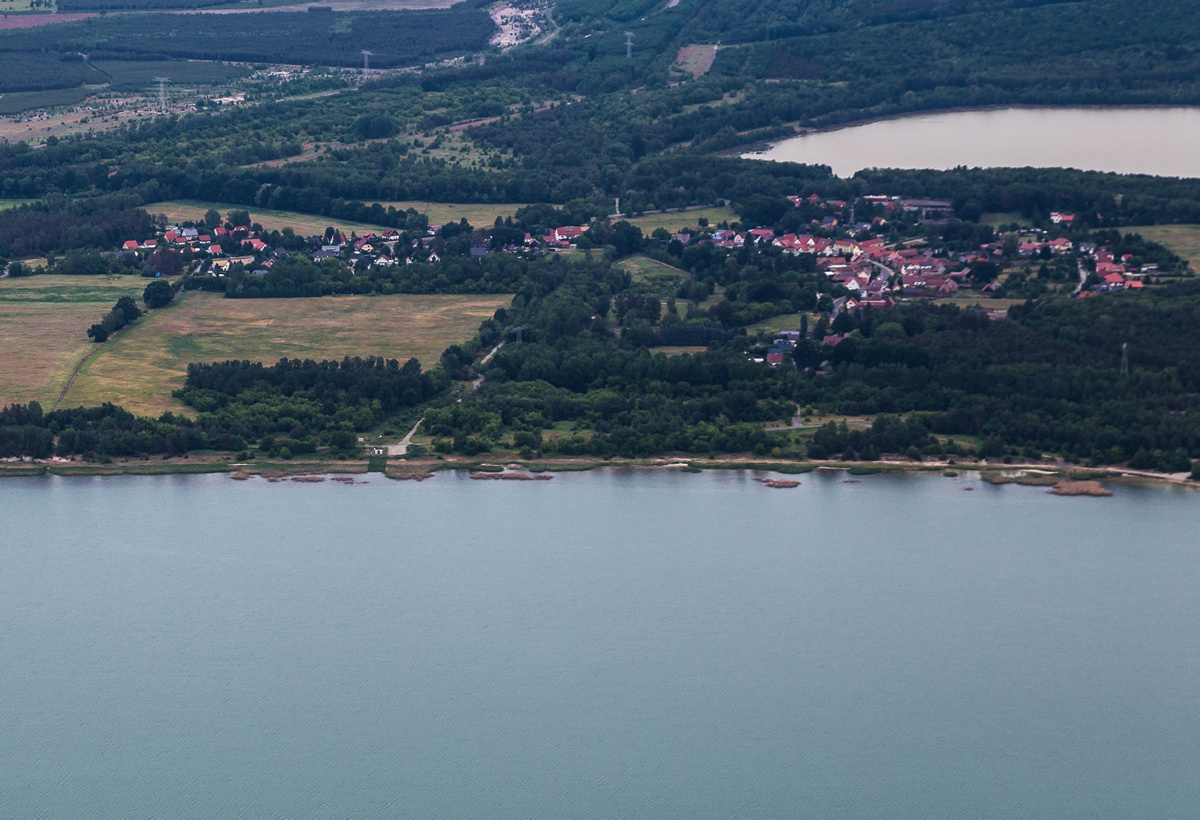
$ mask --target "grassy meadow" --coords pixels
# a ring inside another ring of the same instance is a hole
[[[697,228],[699,218],[706,218],[711,226],[715,226],[723,221],[733,222],[737,220],[738,216],[732,209],[725,207],[711,207],[687,211],[657,214],[653,214],[627,219],[630,223],[640,228],[645,236],[650,236],[654,230],[660,227],[672,232],[676,232],[686,227]]]
[[[138,300],[147,281],[139,277],[81,277],[41,275],[30,277],[0,279],[0,325],[5,329],[0,335],[0,405],[37,400],[48,410],[66,385],[74,368],[85,355],[95,351],[96,346],[86,335],[86,329],[101,319],[121,296],[129,295]]]
[[[426,367],[434,364],[448,345],[469,339],[482,320],[510,302],[510,296],[404,295],[277,299],[227,299],[215,294],[185,293],[171,306],[151,313],[123,332],[102,354],[86,364],[65,399],[64,406],[93,405],[109,400],[139,414],[158,414],[166,410],[187,411],[170,393],[183,385],[188,363],[242,359],[272,363],[282,358],[340,359],[345,356],[379,355],[403,361],[416,356]]]
[[[332,226],[348,234],[352,231],[360,234],[380,231],[381,226],[295,212],[246,207],[225,203],[189,200],[155,202],[142,207],[151,214],[165,214],[169,222],[192,221],[202,220],[207,210],[214,207],[224,218],[232,210],[246,210],[250,213],[252,220],[268,230],[281,230],[285,227],[290,227],[298,234],[304,236],[323,234],[326,228]]]
[[[1178,224],[1122,228],[1125,233],[1139,233],[1144,239],[1160,243],[1179,256],[1188,261],[1193,270],[1200,271],[1200,225]]]
[[[634,283],[645,285],[651,292],[665,296],[674,294],[689,275],[685,271],[642,255],[633,255],[619,262],[617,266],[629,273]]]
[[[329,225],[347,233],[353,231],[361,235],[368,232],[378,232],[384,226],[335,219],[331,217],[259,208],[251,208],[225,203],[190,200],[175,200],[149,204],[143,208],[152,214],[165,214],[169,221],[201,220],[208,209],[215,208],[225,217],[230,210],[247,210],[254,221],[268,230],[280,230],[290,226],[298,235],[307,236],[322,234]],[[466,218],[475,227],[491,226],[497,217],[513,216],[524,205],[519,203],[493,204],[403,202],[380,202],[385,207],[392,206],[402,211],[410,207],[428,215],[431,224],[441,224]]]
[[[493,225],[497,217],[515,216],[517,210],[528,205],[523,203],[478,204],[472,203],[443,203],[408,201],[389,201],[379,203],[386,207],[391,206],[399,210],[406,210],[411,207],[420,213],[426,213],[431,224],[444,224],[451,221],[458,221],[465,217],[473,227],[483,227]]]

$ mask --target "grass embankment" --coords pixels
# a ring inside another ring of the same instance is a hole
[[[93,277],[39,275],[30,277],[0,279],[0,392],[0,405],[37,400],[48,411],[66,384],[74,368],[84,356],[95,350],[96,346],[86,335],[87,328],[101,320],[119,298],[127,295],[139,300],[147,280],[137,277]]]
[[[81,370],[63,406],[96,405],[109,400],[135,413],[156,415],[166,410],[186,413],[186,408],[170,396],[173,390],[182,387],[188,363],[239,359],[272,363],[283,357],[320,360],[376,355],[403,360],[415,357],[430,367],[449,345],[470,338],[480,322],[511,301],[511,296],[404,295],[277,299],[228,299],[208,293],[187,293],[167,308],[152,312],[124,331],[110,347]]]

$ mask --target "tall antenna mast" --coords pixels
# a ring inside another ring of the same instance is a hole
[[[631,59],[632,55],[632,43],[634,36],[634,34],[630,32],[625,32],[627,51],[627,59]]]
[[[365,74],[369,69],[369,58],[373,53],[367,50],[362,50],[363,60],[363,70]]]
[[[155,77],[154,79],[158,84],[160,109],[161,113],[166,113],[165,84],[169,82],[169,78],[161,77]]]
[[[1128,342],[1122,343],[1122,352],[1121,375],[1123,379],[1128,380],[1129,376],[1129,371],[1128,350],[1129,346]]]

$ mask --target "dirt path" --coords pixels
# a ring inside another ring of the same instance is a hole
[[[121,328],[110,335],[105,342],[96,349],[90,351],[78,362],[67,383],[58,397],[51,409],[53,411],[58,410],[82,368],[90,360],[100,355],[105,350],[115,341],[125,328]]]
[[[479,363],[479,366],[486,365],[503,346],[505,342],[502,340],[499,344],[488,353]],[[472,391],[478,390],[486,378],[482,375],[478,375],[471,383],[472,387]]]
[[[388,445],[387,450],[388,456],[402,456],[407,454],[407,450],[411,443],[411,439],[425,419],[422,417],[402,440],[398,444]]]

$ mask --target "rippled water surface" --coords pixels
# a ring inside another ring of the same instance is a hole
[[[1122,486],[1111,499],[1051,497],[1039,488],[983,485],[971,477],[803,475],[798,489],[770,490],[744,474],[598,471],[541,482],[481,482],[444,474],[421,484],[371,477],[368,485],[233,482],[223,476],[0,480],[0,728],[0,816],[202,817],[535,816],[1185,817],[1200,814],[1200,495]]]

